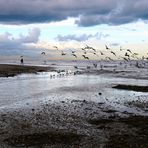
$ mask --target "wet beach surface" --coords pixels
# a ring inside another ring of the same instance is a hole
[[[148,86],[148,79],[143,78],[144,73],[140,78],[138,71],[137,73],[133,72],[134,75],[132,79],[126,77],[133,74],[125,71],[124,72],[125,77],[122,76],[123,72],[116,72],[111,70],[103,71],[99,70],[83,71],[77,74],[75,69],[71,69],[68,74],[61,72],[61,76],[56,72],[44,72],[36,74],[24,74],[13,77],[5,78],[6,77],[0,78],[0,146],[6,148],[28,147],[31,148],[46,147],[58,148],[73,147],[91,148],[108,147],[119,148],[132,147],[137,148],[141,147],[145,148],[148,147],[148,91],[137,91],[138,88]],[[117,89],[112,87],[121,85],[136,87],[136,90],[130,89],[132,87],[125,87],[128,89]],[[147,70],[143,69],[146,77]]]

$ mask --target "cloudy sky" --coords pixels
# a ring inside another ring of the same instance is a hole
[[[61,59],[61,50],[68,52],[75,50],[80,53],[78,55],[79,57],[81,53],[81,48],[87,45],[92,46],[98,50],[105,51],[105,44],[112,48],[116,53],[120,47],[125,48],[130,48],[132,51],[137,52],[141,55],[146,55],[148,46],[148,0],[78,0],[80,1],[72,0],[4,0],[0,0],[0,58],[5,57],[16,56],[16,57],[21,55],[32,58],[36,58],[40,56],[42,51],[45,51],[48,59]],[[65,59],[68,58],[72,59],[72,57],[69,53],[69,56],[64,57]],[[58,47],[60,51],[54,48],[54,45]]]

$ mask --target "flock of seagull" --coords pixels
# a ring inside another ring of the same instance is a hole
[[[104,51],[98,50],[90,46],[86,45],[84,48],[80,48],[82,52],[82,55],[81,56],[85,59],[89,60],[91,58],[88,55],[88,53],[93,53],[91,54],[98,56],[98,58],[100,53],[100,56],[104,56],[105,59],[108,60],[114,61],[113,58],[110,57],[105,54],[105,52],[111,53],[114,56],[119,60],[123,60],[127,61],[134,60],[141,60],[141,58],[138,58],[138,53],[133,52],[129,49],[124,49],[121,47],[120,46],[120,50],[116,52],[120,52],[119,51],[123,53],[124,51],[124,55],[122,56],[117,56],[117,55],[111,48],[106,45],[105,46],[106,51]],[[77,59],[78,57],[78,52],[75,50],[70,49],[71,53],[70,54]],[[62,50],[58,50],[60,49],[56,46],[53,46],[54,49],[55,47],[55,49],[60,51],[62,56],[65,56],[69,53],[67,53]],[[148,60],[148,58],[147,58],[143,56],[142,59],[143,61],[144,59]],[[45,52],[42,52],[42,54],[44,53],[45,55]],[[80,50],[79,51],[80,53]]]
[[[91,60],[95,55],[98,59],[98,61],[116,61],[113,59],[124,61],[125,63],[127,62],[131,62],[133,60],[137,61],[137,64],[139,60],[140,61],[148,60],[148,57],[142,56],[140,59],[138,53],[131,51],[133,50],[123,48],[120,46],[119,50],[116,50],[116,52],[111,48],[107,45],[103,45],[105,46],[105,50],[100,50],[93,48],[93,47],[86,44],[84,48],[80,48],[79,50],[73,49],[71,49],[67,50],[67,52],[58,48],[57,46],[53,46],[53,48],[57,50],[60,54],[62,56],[66,56],[64,57],[68,56],[66,55],[74,57],[74,60],[81,59],[83,58],[85,60]],[[41,55],[45,57],[46,55],[45,51],[41,52]],[[96,69],[97,65],[96,63],[94,64],[93,62],[93,65]],[[46,64],[46,60],[44,60],[44,64]],[[21,57],[22,59],[22,56]]]
[[[92,56],[91,57],[88,55],[92,54],[92,55],[97,56],[100,61],[106,60],[107,61],[115,61],[114,59],[120,60],[126,62],[124,63],[129,63],[134,60],[138,62],[136,62],[136,66],[139,68],[138,60],[139,61],[141,61],[148,60],[148,57],[141,56],[143,57],[139,58],[139,54],[135,52],[131,51],[133,50],[123,48],[120,46],[119,50],[116,50],[116,52],[111,48],[107,45],[105,45],[105,50],[102,51],[94,48],[93,47],[86,44],[84,48],[80,48],[79,50],[74,49],[70,49],[70,55],[74,57],[76,61],[77,58],[78,60],[78,56],[81,56],[83,57],[83,59],[87,60],[91,60],[91,58]],[[69,50],[68,52],[63,52],[65,51],[61,50],[56,46],[53,46],[53,48],[54,48],[60,52],[61,52],[61,56],[65,56],[69,54]],[[97,65],[96,62],[95,64],[94,62],[93,65],[96,69]],[[80,55],[80,51],[82,54]],[[145,64],[144,62],[143,64]]]

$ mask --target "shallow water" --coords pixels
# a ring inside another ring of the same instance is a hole
[[[85,100],[99,102],[103,102],[117,108],[121,110],[125,110],[124,102],[139,99],[139,96],[148,96],[148,93],[135,92],[131,91],[123,90],[119,90],[111,88],[114,84],[124,84],[141,85],[148,86],[148,80],[142,80],[122,78],[117,78],[106,75],[97,75],[91,74],[75,75],[71,74],[62,76],[58,76],[58,73],[54,72],[43,72],[45,73],[33,74],[24,74],[9,78],[0,78],[0,108],[4,108],[15,107],[13,108],[25,107],[25,103],[28,102],[32,103],[37,104],[42,101],[49,100],[59,102],[62,100]],[[140,98],[140,99],[144,100],[148,97]],[[100,91],[103,95],[99,95]]]

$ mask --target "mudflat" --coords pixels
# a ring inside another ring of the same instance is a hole
[[[0,77],[11,77],[15,76],[19,74],[26,73],[35,73],[40,72],[49,71],[53,70],[53,68],[46,66],[47,67],[43,66],[34,66],[22,65],[18,65],[4,64],[0,64]]]

